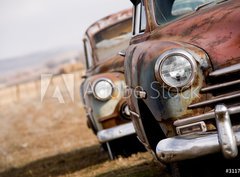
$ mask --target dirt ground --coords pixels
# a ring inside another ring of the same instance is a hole
[[[108,160],[108,155],[101,148],[96,138],[86,125],[86,121],[84,111],[78,95],[80,80],[76,81],[75,87],[74,102],[71,98],[60,78],[60,81],[53,84],[48,90],[42,103],[40,100],[40,89],[39,95],[34,98],[28,98],[14,103],[0,105],[0,177],[91,177],[109,177],[113,176],[118,177],[129,176],[134,177],[155,176],[168,177],[169,175],[165,170],[161,168],[153,160],[151,156],[148,152],[135,154],[128,158],[119,157],[118,159],[112,161]],[[59,85],[59,83],[63,84],[60,88],[65,103],[59,103],[58,99],[52,97],[54,89],[54,84]]]

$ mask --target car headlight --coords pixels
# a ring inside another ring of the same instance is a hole
[[[95,82],[93,86],[93,93],[96,99],[97,98],[98,100],[105,101],[111,98],[113,91],[113,85],[111,81],[107,79],[103,79],[105,78],[101,79]]]
[[[173,49],[162,54],[158,59],[155,65],[155,74],[156,78],[164,83],[169,87],[177,88],[181,88],[186,87],[186,88],[192,84],[194,80],[196,71],[196,67],[197,65],[195,60],[191,54],[184,50],[180,49]]]

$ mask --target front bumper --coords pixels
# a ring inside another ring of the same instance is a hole
[[[206,155],[216,153],[222,151],[223,155],[227,158],[235,158],[238,154],[238,148],[236,147],[240,145],[240,127],[232,127],[230,119],[229,109],[224,105],[216,105],[214,112],[218,132],[212,133],[207,133],[195,134],[180,136],[173,137],[161,140],[158,144],[156,148],[156,154],[160,160],[166,163],[195,158]]]
[[[98,140],[102,143],[103,143],[113,140],[130,135],[134,134],[136,133],[132,122],[131,122],[129,123],[128,123],[121,125],[116,126],[112,128],[102,130],[97,133]]]

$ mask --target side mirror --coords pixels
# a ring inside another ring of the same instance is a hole
[[[118,54],[123,57],[127,56],[126,55],[126,51],[124,49],[122,52],[121,50]]]

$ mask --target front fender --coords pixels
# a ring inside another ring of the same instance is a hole
[[[187,44],[175,42],[163,41],[147,41],[137,45],[132,45],[128,50],[129,55],[127,56],[127,60],[125,64],[126,69],[126,73],[127,83],[135,91],[140,89],[146,93],[146,98],[132,98],[136,100],[141,99],[145,104],[151,112],[154,117],[160,124],[163,130],[167,136],[175,134],[172,126],[172,122],[177,119],[180,119],[188,115],[192,115],[201,114],[204,112],[204,109],[189,110],[188,107],[191,103],[199,100],[206,99],[206,95],[200,95],[200,89],[204,83],[204,74],[202,70],[203,60],[206,60],[205,65],[206,63],[210,66],[207,56],[204,51],[196,47]],[[190,52],[195,57],[193,58],[198,58],[197,76],[191,88],[186,90],[182,92],[176,93],[170,92],[164,88],[163,84],[156,79],[154,70],[156,61],[161,54],[168,50],[178,48],[184,49]],[[134,107],[138,106],[136,101],[132,100],[132,103],[135,103]],[[138,114],[141,115],[141,109],[145,108],[139,108]]]
[[[92,76],[88,78],[87,78],[82,87],[83,97],[84,97],[86,110],[88,115],[90,115],[96,125],[98,130],[99,130],[103,129],[103,125],[100,123],[102,119],[106,118],[110,119],[110,118],[118,116],[119,113],[117,108],[122,100],[123,92],[122,94],[123,89],[121,88],[125,88],[126,83],[125,85],[124,75],[122,73],[116,72],[112,72],[114,73],[105,73]],[[114,85],[114,90],[113,95],[110,100],[105,101],[101,101],[95,98],[92,92],[93,88],[92,87],[94,82],[101,78],[106,78],[110,80],[111,80]]]

